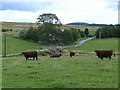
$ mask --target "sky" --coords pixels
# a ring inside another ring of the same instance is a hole
[[[63,24],[65,24],[75,22],[84,22],[89,23],[106,24],[118,24],[118,16],[119,18],[118,11],[118,4],[119,0],[2,0],[0,4],[3,4],[1,5],[0,6],[0,21],[17,22],[33,22],[33,23],[37,21],[38,16],[44,13],[51,13],[56,14],[62,23]]]

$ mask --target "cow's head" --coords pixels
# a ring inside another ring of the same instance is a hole
[[[96,52],[97,52],[97,50],[93,51]]]
[[[21,52],[21,55],[24,55],[25,53],[26,52]]]

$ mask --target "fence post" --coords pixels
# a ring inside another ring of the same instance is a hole
[[[99,32],[99,38],[100,40],[99,45],[99,49],[101,49],[101,32]]]
[[[4,33],[4,57],[6,57],[6,33]]]

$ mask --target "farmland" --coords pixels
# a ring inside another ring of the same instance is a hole
[[[6,43],[7,43],[7,47],[6,51],[7,49],[7,54],[10,54],[19,53],[26,50],[35,50],[40,49],[45,47],[45,45],[41,45],[37,43],[32,42],[23,40],[18,38],[13,35],[9,35],[9,33],[6,38],[7,38]],[[3,45],[2,52],[4,48],[4,40],[2,40],[2,47]],[[2,39],[4,39],[3,37]]]
[[[102,60],[104,61],[98,59],[96,56],[97,55],[78,55],[75,57],[71,58],[68,56],[65,55],[57,59],[49,58],[49,56],[42,56],[36,61],[32,60],[26,61],[25,58],[21,57],[22,56],[16,57],[10,57],[4,58],[2,59],[3,63],[2,69],[3,81],[3,88],[117,88],[118,82],[118,62],[117,57],[113,57],[112,60],[106,59]]]
[[[62,53],[62,56],[59,58],[51,58],[48,56],[39,56],[38,60],[33,60],[31,59],[26,61],[24,57],[23,56],[5,57],[2,58],[2,87],[5,88],[117,88],[118,86],[118,55],[115,57],[112,56],[112,58],[110,61],[108,58],[104,58],[104,60],[100,60],[93,51],[97,49],[111,49],[115,51],[116,52],[118,52],[118,38],[109,38],[105,39],[96,39],[89,41],[82,45],[78,47],[66,49],[70,50],[82,52],[88,52],[88,54],[83,54],[77,53],[77,55],[76,56],[71,58],[69,57],[69,53]],[[32,50],[39,50],[50,47],[50,45],[48,45],[40,44],[29,41],[23,40],[18,38],[18,32],[14,31],[15,32],[8,32],[7,35],[7,53],[20,53],[21,51]],[[94,34],[96,30],[97,27],[88,27],[89,28],[91,33]],[[21,27],[18,28],[16,27],[13,29],[19,31]],[[71,26],[64,26],[64,28],[69,28],[73,26]],[[82,30],[87,27],[79,27]],[[2,46],[4,46],[3,43],[4,40],[2,40]],[[75,43],[71,44],[72,45]],[[3,47],[2,50],[3,52]]]

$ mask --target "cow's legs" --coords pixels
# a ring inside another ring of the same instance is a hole
[[[26,57],[26,61],[28,58],[29,57]]]
[[[103,60],[103,57],[101,57],[101,60]]]
[[[111,57],[111,55],[109,58],[110,61]]]
[[[36,61],[38,59],[36,55]]]

